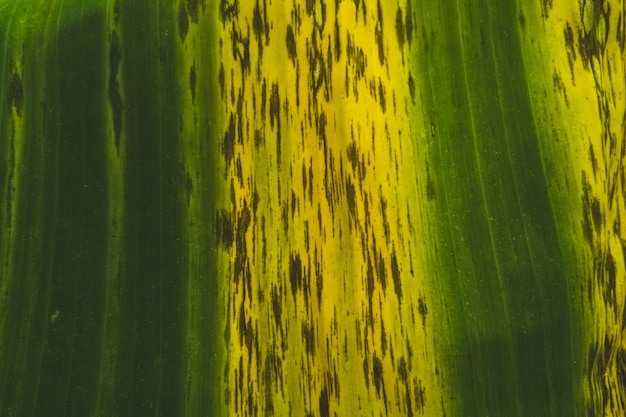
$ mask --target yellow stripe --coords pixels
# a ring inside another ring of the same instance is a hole
[[[434,414],[442,407],[425,294],[421,220],[417,205],[416,172],[411,137],[422,122],[408,117],[414,113],[408,92],[409,45],[405,25],[406,7],[374,2],[308,2],[272,3],[261,1],[222,7],[221,51],[224,81],[223,96],[227,124],[223,140],[224,168],[232,193],[224,199],[223,222],[233,226],[232,245],[224,245],[224,278],[230,285],[224,301],[224,313],[228,319],[227,405],[232,415],[272,412],[276,415],[350,415],[406,415],[409,409]]]

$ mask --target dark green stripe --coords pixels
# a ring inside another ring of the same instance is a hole
[[[575,406],[572,367],[572,326],[568,301],[568,271],[560,248],[532,115],[517,31],[517,13],[512,2],[472,2],[461,0],[424,7],[418,26],[423,26],[427,48],[418,53],[416,64],[425,74],[421,85],[427,119],[432,125],[430,172],[434,180],[434,200],[430,209],[437,213],[438,248],[432,258],[433,274],[429,279],[441,298],[440,316],[443,323],[450,321],[444,332],[454,335],[447,343],[452,379],[462,404],[462,415],[472,416],[497,415],[517,416],[538,415],[574,415]]]
[[[45,104],[34,103],[34,110],[42,112],[44,119],[41,137],[49,151],[43,164],[44,171],[39,173],[31,172],[45,180],[45,190],[54,190],[42,208],[48,219],[43,227],[52,231],[46,242],[52,246],[47,260],[48,278],[50,287],[45,315],[47,326],[35,395],[24,395],[32,407],[32,415],[88,415],[95,400],[103,306],[103,289],[106,233],[105,208],[106,167],[103,153],[106,134],[102,85],[104,78],[102,45],[105,33],[103,13],[85,13],[80,21],[67,21],[63,8],[59,17],[60,28],[57,34],[56,15],[50,16],[52,32],[40,42],[50,47],[44,53],[46,61],[29,69],[33,72],[29,79],[39,83],[46,96]],[[91,27],[89,33],[83,33],[82,27]],[[50,70],[42,72],[42,67]]]
[[[147,8],[144,2],[120,2],[120,36],[124,111],[123,116],[123,128],[126,133],[124,254],[121,293],[123,322],[121,326],[120,373],[117,383],[117,415],[179,415],[181,407],[181,378],[183,343],[183,329],[186,239],[182,235],[181,208],[184,198],[182,193],[180,120],[176,108],[178,82],[174,57],[175,22],[165,1]],[[164,24],[160,19],[162,13]]]
[[[180,416],[184,406],[186,292],[191,270],[202,299],[201,315],[214,324],[217,286],[212,212],[217,180],[212,156],[217,142],[207,128],[202,138],[184,138],[181,133],[180,87],[189,73],[178,73],[177,18],[168,0],[148,6],[140,1],[119,2],[116,32],[119,40],[122,107],[116,108],[124,152],[123,205],[121,239],[112,236],[109,227],[108,174],[106,144],[115,132],[110,110],[109,48],[112,32],[107,12],[100,2],[81,4],[65,1],[61,10],[35,12],[17,6],[15,18],[3,20],[0,42],[12,35],[6,54],[25,50],[24,73],[19,83],[24,97],[5,93],[15,86],[9,60],[1,67],[3,99],[0,145],[5,152],[0,167],[3,214],[7,207],[16,207],[10,218],[2,218],[3,238],[8,232],[19,236],[12,247],[0,247],[3,261],[15,252],[13,267],[2,266],[9,276],[0,278],[9,284],[3,336],[0,342],[0,414],[22,416],[153,415]],[[190,186],[183,158],[184,140],[202,143],[206,165],[194,186],[202,196],[206,217],[193,220],[205,230],[199,231],[194,254],[208,254],[201,259],[190,259],[190,239],[183,225],[183,213],[189,197]],[[203,366],[195,372],[209,392],[217,391],[214,382],[223,368],[212,362],[217,331],[211,327],[201,334]],[[11,135],[9,107],[18,103],[25,121],[24,166],[17,170],[11,151],[16,142]],[[119,240],[124,254],[116,277],[108,273],[108,243]],[[105,309],[105,295],[121,302],[120,323]],[[109,352],[117,362],[113,372],[100,375],[101,357]],[[105,339],[104,323],[119,336],[119,346]],[[119,294],[107,294],[107,279],[120,281]],[[13,201],[10,180],[19,176],[18,200]],[[214,85],[206,91],[198,88],[196,100],[207,94],[217,98]],[[206,415],[214,405],[210,400],[194,408]],[[219,112],[201,118],[205,125]],[[204,102],[216,103],[216,98],[204,98]]]

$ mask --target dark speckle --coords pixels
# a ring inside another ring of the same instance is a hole
[[[179,34],[182,42],[184,43],[189,30],[189,20],[187,11],[185,5],[185,3],[181,1],[179,8],[178,16],[178,20]]]
[[[600,208],[600,204],[599,200],[595,197],[592,199],[591,206],[591,211],[594,227],[597,234],[598,232],[599,234],[602,223],[602,213]]]
[[[220,66],[220,68],[218,76],[218,80],[220,87],[221,98],[225,98],[225,73],[223,63]]]
[[[609,300],[611,300],[612,304],[615,304],[616,292],[616,266],[614,258],[610,252],[607,255],[605,268],[606,272],[606,282],[605,297]]]
[[[385,290],[386,292],[387,281],[386,276],[386,272],[384,259],[381,252],[379,252],[378,263],[378,275],[379,281],[384,292]]]
[[[229,126],[224,136],[223,143],[222,151],[228,165],[231,163],[234,156],[235,136],[235,116],[231,113],[230,117]]]
[[[199,0],[187,0],[187,7],[188,13],[191,18],[192,21],[197,24],[198,23],[199,11]]]
[[[117,25],[119,21],[121,6],[120,8],[120,4],[119,0],[116,0],[114,6],[114,21],[115,25]]]
[[[349,212],[352,217],[356,217],[356,192],[355,187],[350,178],[348,177],[346,180],[346,195],[348,206]]]
[[[400,272],[397,257],[394,249],[391,256],[391,265],[392,277],[394,284],[394,289],[398,299],[401,300],[402,298],[402,287],[400,277]]]
[[[553,0],[541,0],[543,10],[542,11],[542,17],[545,19],[547,19],[553,4]]]
[[[192,101],[195,101],[196,92],[197,76],[195,65],[191,67],[190,72],[189,79],[190,91],[192,99]]]
[[[328,388],[325,386],[320,394],[319,403],[319,407],[320,417],[330,417],[329,398]]]
[[[383,115],[386,111],[386,93],[381,80],[379,78],[379,84],[378,93],[379,97],[378,97],[381,108],[383,112]]]
[[[399,7],[397,10],[396,17],[396,32],[397,38],[400,48],[403,48],[405,41],[405,32],[403,15],[402,11]]]
[[[265,141],[264,135],[262,130],[260,129],[255,129],[254,136],[254,140],[255,146],[257,149],[264,145]]]
[[[259,57],[261,57],[263,52],[263,36],[265,23],[261,15],[261,12],[259,6],[258,0],[257,1],[253,13],[253,29],[254,35],[257,41],[259,53]]]
[[[269,108],[270,114],[270,126],[273,128],[279,122],[280,102],[278,84],[274,83],[272,86],[270,97],[270,104]]]
[[[429,170],[427,168],[426,177],[426,196],[428,201],[432,201],[434,200],[436,196],[435,185],[431,175],[430,174]]]
[[[409,73],[408,82],[409,91],[411,98],[411,100],[414,105],[415,101],[415,83],[411,73]]]
[[[295,300],[297,291],[302,288],[302,283],[303,273],[302,268],[303,268],[301,259],[299,253],[292,253],[290,260],[290,280],[291,284],[292,294]]]
[[[418,311],[422,319],[422,323],[423,327],[425,327],[426,315],[427,317],[428,309],[425,300],[422,296],[418,300]]]
[[[22,80],[19,74],[13,71],[9,84],[7,93],[9,106],[14,106],[19,116],[22,110],[23,104],[23,89]]]
[[[238,15],[239,9],[239,0],[221,0],[220,7],[220,18],[223,23],[234,18]]]
[[[385,62],[384,40],[383,27],[383,21],[382,8],[380,0],[378,2],[378,18],[376,23],[375,32],[375,36],[378,49],[378,54],[381,65]]]
[[[341,54],[341,49],[342,49],[341,45],[341,41],[339,23],[337,20],[335,23],[335,32],[334,36],[335,36],[334,42],[335,48],[335,60],[338,62],[340,58]]]
[[[422,380],[418,380],[418,382],[415,388],[414,394],[416,407],[419,412],[423,412],[425,405],[426,398],[425,395],[425,389],[422,384]]]
[[[305,350],[308,356],[315,356],[315,342],[314,331],[312,325],[308,325],[304,322],[302,325],[302,336],[304,340],[305,344]]]
[[[589,159],[592,165],[592,168],[594,176],[596,176],[598,172],[598,163],[597,159],[595,155],[594,149],[592,144],[590,144],[589,147]]]
[[[412,1],[409,1],[407,7],[406,16],[405,27],[405,31],[407,40],[410,44],[412,40],[413,28],[413,15],[412,6],[411,8]]]
[[[275,286],[272,286],[271,293],[271,300],[273,313],[276,325],[278,327],[280,326],[282,313],[282,305],[280,297],[278,292]]]
[[[222,211],[218,216],[216,223],[217,234],[220,239],[220,243],[226,248],[230,248],[234,241],[234,232],[233,223],[230,216],[228,212]]]
[[[122,131],[122,125],[123,103],[122,97],[119,91],[119,85],[117,77],[122,57],[121,48],[119,38],[116,32],[112,32],[111,41],[109,52],[109,81],[108,92],[112,115],[114,137],[116,148],[119,148]]]
[[[398,375],[403,383],[406,384],[408,383],[408,368],[406,360],[404,356],[402,356],[399,361],[397,369]]]
[[[373,371],[374,383],[378,397],[380,398],[380,390],[383,384],[383,367],[381,359],[374,355],[373,360]]]
[[[355,171],[357,167],[359,154],[358,149],[356,145],[356,142],[352,141],[348,146],[347,151],[347,158],[351,165],[353,170]]]

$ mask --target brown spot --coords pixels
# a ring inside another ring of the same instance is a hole
[[[379,103],[383,112],[383,115],[386,111],[386,93],[383,85],[381,80],[379,79],[378,91],[378,95]]]
[[[403,15],[402,10],[398,7],[396,14],[396,32],[397,38],[400,48],[403,48],[405,41],[405,32]]]
[[[229,126],[224,136],[222,148],[222,152],[226,161],[228,166],[232,161],[234,156],[235,138],[236,134],[235,129],[235,116],[232,112],[230,116]]]
[[[378,49],[378,54],[381,65],[383,65],[385,61],[384,41],[383,26],[383,21],[382,8],[380,0],[378,2],[378,17],[375,28],[375,36]]]
[[[240,306],[239,317],[239,328],[240,344],[246,346],[249,352],[251,352],[253,339],[253,330],[252,323],[250,318],[246,319],[244,304],[243,300]]]
[[[282,305],[278,290],[275,285],[272,285],[271,294],[270,292],[271,297],[272,309],[275,321],[277,327],[280,327],[281,323],[282,311]]]
[[[274,126],[279,124],[280,110],[280,103],[278,83],[274,83],[271,88],[269,108],[270,116],[270,125],[272,129]]]
[[[374,384],[376,389],[377,395],[380,399],[380,390],[383,384],[383,367],[381,359],[375,355],[373,358],[373,372]]]
[[[316,270],[316,286],[318,301],[318,309],[322,310],[321,309],[322,298],[323,284],[323,277],[321,269],[321,265],[318,264]]]
[[[386,354],[387,348],[387,337],[384,325],[384,321],[382,319],[381,321],[381,337],[380,335],[381,341],[381,349],[383,356]]]
[[[425,405],[425,387],[423,387],[422,382],[421,380],[418,380],[414,390],[415,401],[416,407],[419,412],[423,412]]]
[[[355,142],[353,141],[348,145],[347,152],[347,158],[351,165],[353,170],[356,171],[357,166],[358,162],[358,149]]]
[[[406,14],[405,21],[405,31],[407,40],[409,44],[410,44],[412,40],[413,30],[413,20],[412,1],[408,1]]]
[[[230,214],[224,210],[217,215],[216,223],[217,235],[221,244],[226,248],[230,248],[235,240],[235,232],[233,228],[233,223]]]
[[[591,203],[591,214],[595,231],[599,233],[601,228],[603,216],[600,207],[600,202],[597,197],[593,197]]]
[[[301,259],[299,253],[292,253],[290,259],[290,279],[292,294],[295,300],[297,291],[302,290],[303,276],[303,268]]]
[[[267,102],[267,85],[266,80],[264,77],[263,80],[261,87],[261,117],[263,122],[265,123],[266,118]]]
[[[542,17],[545,19],[549,18],[548,17],[549,12],[551,9],[553,5],[553,0],[541,0],[542,6]]]
[[[192,98],[192,102],[196,101],[195,100],[196,92],[197,79],[197,75],[195,65],[190,68],[189,83],[191,96]]]
[[[305,343],[305,350],[308,356],[315,356],[315,337],[313,327],[312,325],[308,325],[304,322],[302,325],[302,336]]]
[[[232,38],[233,58],[240,61],[241,66],[242,74],[249,74],[251,69],[250,50],[250,39],[241,35],[241,33],[237,32],[232,32],[233,34]]]
[[[384,259],[382,255],[382,252],[379,252],[378,263],[378,275],[379,281],[383,290],[383,292],[386,291],[387,282],[386,277],[386,272]]]
[[[418,311],[422,319],[422,323],[423,327],[425,327],[426,315],[427,317],[428,309],[425,300],[422,296],[418,300]]]
[[[592,144],[590,142],[589,149],[589,159],[592,165],[592,169],[593,171],[594,177],[597,175],[598,171],[598,161],[595,155],[594,149]]]
[[[262,144],[263,146],[265,142],[265,138],[262,130],[260,129],[255,129],[254,135],[254,139],[255,147],[258,149]]]
[[[369,375],[369,362],[367,358],[364,358],[363,361],[363,368],[366,385],[366,386],[368,389],[370,384]]]
[[[224,66],[221,62],[218,76],[218,80],[220,87],[220,93],[222,98],[224,99],[225,97],[225,75]]]
[[[574,38],[574,33],[571,26],[570,26],[569,22],[566,22],[566,25],[564,31],[564,35],[566,48],[568,52],[572,54],[572,58],[574,59],[576,58],[576,54]]]
[[[409,92],[411,99],[411,101],[414,105],[415,103],[415,83],[413,78],[410,72],[409,73],[408,82]]]
[[[406,360],[404,356],[402,356],[399,361],[398,364],[397,371],[401,381],[405,384],[407,384],[408,380],[408,368]]]
[[[607,257],[605,267],[606,275],[606,279],[605,298],[610,301],[612,305],[615,305],[616,299],[616,268],[615,261],[612,255],[609,250]]]
[[[402,300],[402,286],[400,278],[400,272],[398,262],[395,251],[394,249],[391,256],[391,265],[392,277],[394,284],[394,289],[397,296],[398,300]]]
[[[591,187],[587,179],[586,173],[583,170],[582,175],[582,186],[583,190],[582,201],[583,210],[582,223],[583,233],[588,244],[593,246],[593,229],[591,217],[590,213],[591,211],[591,201],[592,197],[591,192]]]
[[[349,176],[346,180],[346,196],[350,215],[354,218],[356,217],[356,191],[354,185]]]
[[[265,28],[265,22],[261,14],[258,0],[257,0],[253,12],[253,21],[252,23],[254,35],[257,42],[259,54],[259,62],[262,58],[263,50],[263,36]]]
[[[297,57],[297,55],[295,37],[293,29],[294,28],[290,25],[287,26],[287,31],[286,40],[287,50],[289,57],[292,61],[294,65]]]
[[[334,44],[335,48],[334,53],[335,51],[335,62],[339,62],[341,54],[341,40],[340,33],[339,22],[337,19],[335,22]],[[336,2],[337,6],[338,8],[338,2],[337,4]]]
[[[320,394],[319,403],[319,407],[320,417],[330,417],[329,396],[328,389],[325,385]]]
[[[221,0],[220,7],[220,20],[224,23],[235,18],[239,12],[239,0]]]
[[[407,386],[405,393],[405,399],[407,410],[407,417],[412,417],[414,416],[410,390]]]

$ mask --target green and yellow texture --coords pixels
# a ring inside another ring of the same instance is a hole
[[[384,0],[153,0],[0,0],[0,414],[8,416],[561,416],[626,416],[626,226],[620,222],[626,213],[626,7],[623,0],[390,1]]]

